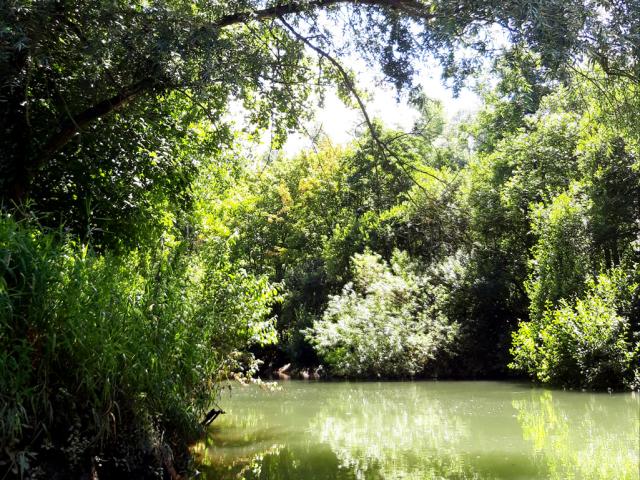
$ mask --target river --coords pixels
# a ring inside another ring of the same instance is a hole
[[[270,388],[256,385],[236,386],[223,394],[220,404],[226,411],[211,427],[207,439],[194,447],[202,477],[208,480],[219,479],[428,479],[640,479],[640,395],[631,393],[589,393],[535,388],[525,383],[428,381],[422,382],[317,382],[287,381]]]

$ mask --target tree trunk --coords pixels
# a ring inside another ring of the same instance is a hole
[[[47,141],[42,149],[32,151],[32,144],[28,120],[27,101],[24,87],[22,96],[9,92],[4,119],[3,129],[7,134],[3,143],[4,152],[11,152],[4,157],[2,168],[3,187],[2,198],[13,203],[18,204],[25,200],[29,192],[31,182],[34,176],[41,167],[86,127],[98,119],[121,108],[133,100],[152,89],[156,83],[150,78],[145,78],[124,88],[117,94],[94,105],[75,115],[61,119],[55,132]]]
[[[30,167],[31,129],[29,124],[27,96],[27,80],[28,53],[26,49],[15,53],[12,63],[13,71],[7,77],[8,81],[0,86],[0,148],[2,152],[2,157],[0,161],[0,185],[2,189],[1,199],[18,202],[23,198],[26,191],[28,174]]]

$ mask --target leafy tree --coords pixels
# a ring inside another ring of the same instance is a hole
[[[557,384],[598,388],[635,385],[634,374],[630,365],[637,346],[638,319],[637,308],[638,253],[635,244],[638,233],[638,214],[637,201],[640,182],[637,172],[635,144],[624,127],[626,120],[615,120],[606,101],[596,102],[593,97],[599,86],[579,76],[568,91],[570,98],[581,100],[565,102],[563,109],[573,109],[572,168],[563,175],[571,184],[563,189],[562,183],[532,209],[532,231],[537,241],[531,251],[530,267],[531,275],[526,285],[530,301],[530,323],[522,322],[514,339],[514,366],[543,381]],[[630,113],[622,110],[621,119]]]
[[[102,121],[100,134],[91,126],[92,135],[85,136],[74,151],[57,156],[49,162],[48,168],[33,179],[30,208],[38,211],[42,222],[55,229],[59,224],[90,242],[96,248],[125,249],[151,243],[169,227],[178,231],[188,229],[190,216],[195,206],[191,187],[198,177],[200,168],[210,163],[226,161],[228,168],[233,168],[233,162],[219,150],[220,134],[207,122],[193,123],[197,119],[187,113],[192,104],[178,95],[168,95],[146,112],[147,119],[140,117],[140,113],[119,112]]]
[[[502,132],[503,137],[490,151],[485,143],[463,172],[465,178],[457,204],[468,226],[460,244],[468,254],[464,285],[455,296],[453,318],[463,318],[460,338],[463,362],[467,375],[505,375],[505,367],[509,360],[510,331],[515,328],[517,318],[528,318],[528,300],[524,285],[528,275],[529,252],[536,240],[531,230],[532,205],[546,199],[565,188],[576,169],[575,151],[577,140],[576,116],[563,110],[559,95],[542,100],[540,112],[521,121],[523,126]],[[486,118],[481,114],[479,121],[471,130],[475,136],[482,138],[482,132],[493,128],[493,123],[485,124]]]
[[[117,2],[108,4],[91,2],[5,2],[0,47],[3,77],[0,86],[3,163],[2,171],[4,199],[23,200],[31,194],[32,183],[51,162],[67,163],[57,157],[74,151],[85,137],[96,136],[109,143],[106,133],[113,123],[104,119],[119,111],[149,122],[157,101],[171,92],[179,92],[193,100],[192,110],[220,125],[230,99],[240,99],[249,110],[252,123],[258,128],[273,124],[279,139],[305,114],[305,101],[316,78],[340,82],[344,93],[356,93],[352,78],[336,59],[342,51],[358,51],[368,60],[379,63],[385,77],[399,87],[412,85],[413,61],[425,52],[434,53],[445,65],[447,75],[461,77],[492,50],[484,33],[493,23],[503,27],[515,44],[527,45],[540,54],[541,65],[554,69],[586,50],[608,71],[636,79],[637,50],[627,32],[637,25],[637,14],[619,2],[568,1],[546,0],[533,9],[528,2],[439,1],[428,5],[417,0],[352,2],[344,0],[318,0],[309,2],[292,1],[267,4],[260,2]],[[324,17],[345,27],[350,33],[345,42],[338,41],[338,29],[323,28]],[[454,49],[460,44],[483,54],[465,56]],[[303,51],[310,47],[319,63],[317,71]],[[597,15],[603,9],[611,15]]]
[[[569,300],[572,296],[581,294],[584,280],[594,267],[591,263],[589,253],[591,246],[588,232],[587,201],[576,187],[572,191],[558,195],[548,207],[540,206],[535,213],[536,217],[532,226],[539,239],[532,252],[532,276],[527,286],[528,293],[531,300],[530,311],[533,318],[537,318],[542,315],[548,305],[555,305],[562,298]]]
[[[319,355],[335,375],[350,377],[411,377],[424,372],[435,358],[448,350],[454,342],[457,326],[445,317],[439,307],[443,292],[429,286],[427,277],[420,276],[406,254],[396,251],[389,265],[378,255],[367,253],[353,255],[353,283],[346,284],[341,294],[332,297],[321,320],[316,321],[306,334]]]

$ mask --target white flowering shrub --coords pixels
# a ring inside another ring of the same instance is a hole
[[[457,324],[450,322],[441,307],[446,299],[446,291],[443,287],[430,284],[428,276],[419,274],[416,266],[404,252],[395,251],[389,265],[376,253],[355,254],[352,259],[354,281],[345,285],[341,294],[331,297],[322,318],[306,331],[306,336],[328,368],[335,376],[356,377],[382,377],[387,378],[412,377],[423,373],[429,364],[452,345],[458,330]]]

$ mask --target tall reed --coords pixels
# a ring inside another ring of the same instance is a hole
[[[0,219],[0,345],[0,444],[7,445],[8,464],[15,470],[27,471],[34,462],[34,453],[43,445],[59,446],[70,464],[86,461],[86,452],[96,452],[125,432],[149,444],[151,432],[166,432],[182,440],[197,431],[202,414],[216,396],[218,380],[231,365],[230,359],[252,341],[268,341],[274,337],[272,322],[266,318],[275,293],[264,278],[251,277],[230,261],[228,245],[223,240],[193,241],[161,241],[149,251],[133,250],[124,254],[98,253],[59,231],[45,231],[32,223],[19,223],[5,216]]]

